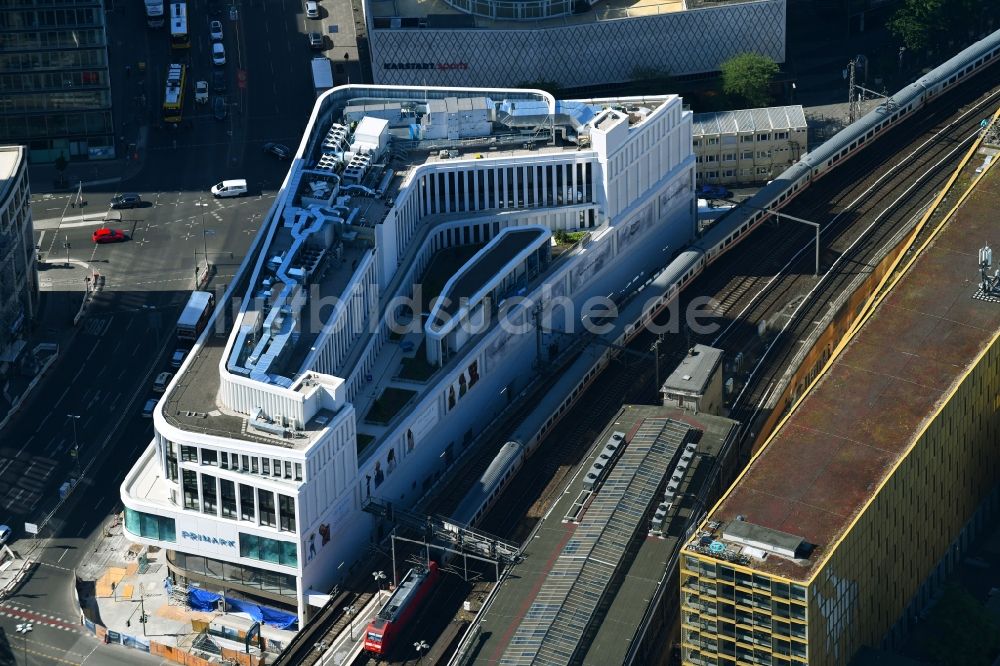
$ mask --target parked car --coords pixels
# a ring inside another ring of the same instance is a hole
[[[215,70],[212,74],[212,88],[215,93],[225,93],[227,90],[227,80],[225,71],[219,70]]]
[[[219,66],[225,65],[226,59],[224,45],[216,41],[212,46],[212,60],[214,65]]]
[[[322,35],[318,32],[310,32],[308,35],[309,44],[312,49],[322,50],[324,47],[324,40]]]
[[[702,185],[697,188],[697,196],[709,199],[727,199],[732,197],[732,192],[720,185],[716,185],[706,184],[707,185]]]
[[[195,101],[199,104],[206,104],[209,99],[209,90],[207,81],[201,80],[203,81],[197,81],[195,85]]]
[[[263,151],[272,155],[280,160],[288,159],[291,151],[288,147],[280,143],[268,142],[263,145]]]
[[[0,525],[0,545],[6,544],[11,537],[12,531],[10,527],[6,525]]]
[[[217,20],[212,20],[210,23],[210,32],[212,41],[223,41],[223,31],[222,22]]]
[[[99,244],[122,242],[127,240],[127,235],[122,229],[98,228],[92,234],[92,239],[94,243]]]
[[[319,7],[317,2],[313,0],[307,0],[305,3],[305,13],[308,18],[316,19],[320,17],[319,11]]]
[[[215,96],[213,103],[213,115],[218,120],[225,120],[227,116],[227,99],[223,96]]]
[[[154,381],[153,390],[156,393],[163,393],[173,377],[173,373],[167,372],[160,372]]]
[[[111,201],[109,206],[113,209],[129,209],[138,207],[142,205],[142,201],[140,195],[135,193],[124,193],[116,195]]]
[[[145,418],[152,418],[155,408],[158,402],[158,398],[149,398],[145,403],[142,412],[142,416]]]
[[[211,194],[217,198],[225,198],[242,196],[247,194],[248,190],[248,185],[246,179],[234,179],[220,182],[213,186],[210,190]]]
[[[188,352],[184,349],[176,349],[172,356],[170,363],[171,367],[176,369],[181,367],[186,356]]]

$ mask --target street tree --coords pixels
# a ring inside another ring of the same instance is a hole
[[[906,47],[912,51],[921,51],[937,40],[937,36],[947,23],[944,6],[944,0],[906,0],[903,6],[899,8],[889,21],[889,26],[892,33],[901,40]]]
[[[740,98],[752,107],[760,107],[767,106],[771,99],[770,90],[771,83],[778,70],[777,64],[769,57],[757,53],[750,52],[737,55],[722,63],[721,68],[722,73],[723,91],[726,95],[734,96]]]

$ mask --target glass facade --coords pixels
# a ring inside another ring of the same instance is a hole
[[[21,143],[29,146],[29,159],[33,162],[52,162],[62,154],[67,160],[114,158],[114,130],[105,20],[101,0],[1,0],[0,11],[0,88],[4,93],[0,98],[0,143]]]
[[[290,574],[268,571],[251,566],[234,564],[202,556],[192,555],[174,551],[168,551],[168,561],[175,567],[188,573],[195,574],[291,597],[294,599],[297,593],[296,577]]]
[[[163,541],[176,542],[175,523],[174,519],[132,510],[125,507],[125,529],[136,536]]]
[[[239,534],[240,556],[288,566],[297,566],[297,560],[296,543],[281,541],[263,537],[241,533]]]

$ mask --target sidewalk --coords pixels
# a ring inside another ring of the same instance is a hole
[[[152,651],[176,660],[198,663],[187,655],[209,660],[234,651],[243,652],[246,633],[256,623],[243,613],[203,612],[191,610],[186,603],[186,591],[169,584],[165,550],[133,544],[125,537],[120,519],[115,519],[106,526],[89,557],[76,571],[79,601],[82,612],[100,638],[103,629],[112,641],[135,646],[155,644]],[[265,651],[252,647],[251,653],[270,662],[296,633],[260,625]]]
[[[0,432],[26,400],[30,400],[33,392],[53,365],[59,362],[61,354],[66,350],[78,331],[78,325],[89,304],[100,290],[94,290],[94,273],[90,267],[78,261],[66,263],[53,256],[52,262],[39,262],[40,295],[33,329],[26,342],[18,363],[19,367],[0,383]]]

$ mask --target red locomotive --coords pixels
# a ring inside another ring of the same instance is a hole
[[[431,560],[426,567],[415,567],[409,570],[382,609],[366,629],[364,648],[373,654],[386,655],[392,648],[395,640],[425,600],[439,578],[438,565]]]

